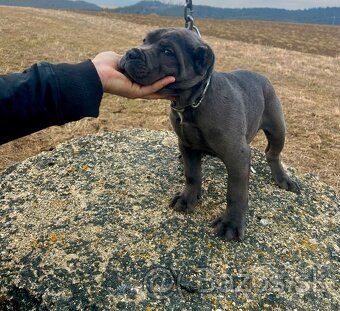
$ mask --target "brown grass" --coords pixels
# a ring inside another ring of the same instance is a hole
[[[340,27],[324,25],[298,24],[283,22],[253,21],[222,20],[202,19],[196,19],[195,22],[199,28],[202,34],[228,40],[232,40],[275,47],[307,53],[336,57],[340,55]],[[109,18],[118,19],[152,27],[183,27],[184,24],[183,19],[175,17],[167,17],[144,15],[120,14],[116,14],[105,12],[88,12],[88,14],[94,14],[98,16],[105,16]]]
[[[233,29],[228,22],[214,21],[200,21],[200,27],[205,39],[214,49],[217,59],[216,69],[225,71],[241,68],[252,69],[265,74],[271,79],[282,101],[286,117],[287,129],[287,142],[283,157],[286,164],[297,168],[300,173],[312,172],[336,189],[340,189],[339,145],[340,139],[339,123],[340,111],[340,58],[320,55],[316,54],[339,55],[338,27],[297,25],[289,24],[289,29],[278,24],[255,22],[236,22]],[[27,8],[0,7],[0,73],[8,73],[23,70],[35,62],[41,61],[58,62],[77,62],[95,56],[99,51],[112,50],[121,53],[140,43],[145,34],[151,29],[173,25],[156,16],[145,18],[140,16],[132,18],[113,15],[105,16],[59,11],[40,10]],[[101,107],[101,113],[99,119],[86,119],[59,127],[53,127],[0,146],[0,170],[16,162],[53,147],[57,144],[71,138],[93,133],[136,127],[142,127],[154,129],[170,129],[168,118],[168,102],[164,101],[147,102],[140,100],[129,100],[105,94]],[[288,45],[291,41],[290,49],[275,48],[278,44],[276,38]],[[259,147],[264,147],[263,135],[259,135],[254,144]],[[267,42],[256,41],[257,36],[264,36]],[[168,19],[181,26],[182,20]],[[275,29],[270,38],[262,35],[271,33],[270,28]],[[215,23],[219,24],[219,33],[215,31]],[[312,41],[313,33],[317,34],[317,39]],[[334,52],[326,52],[327,45]],[[291,33],[295,31],[296,35],[293,41]],[[238,28],[237,23],[248,26]],[[296,49],[304,52],[290,51]]]

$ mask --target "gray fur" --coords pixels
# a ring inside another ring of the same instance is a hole
[[[169,28],[154,31],[148,34],[142,45],[127,52],[121,63],[121,70],[131,79],[142,84],[149,84],[167,75],[172,75],[176,77],[175,83],[163,89],[161,93],[175,96],[174,108],[170,114],[171,123],[178,137],[179,147],[183,159],[186,182],[183,191],[175,195],[170,204],[175,210],[189,212],[195,208],[201,196],[201,158],[204,153],[219,157],[225,163],[228,174],[227,210],[212,223],[217,235],[227,240],[244,238],[246,215],[248,208],[248,190],[250,167],[250,149],[249,144],[260,128],[264,131],[268,141],[266,157],[274,179],[279,186],[289,191],[299,193],[299,186],[288,177],[281,164],[280,155],[284,145],[285,135],[285,124],[281,105],[272,85],[266,77],[252,71],[240,70],[227,73],[221,73],[213,71],[215,57],[212,49],[193,32],[183,28]],[[199,100],[210,76],[211,82],[199,107],[194,108],[190,106]]]

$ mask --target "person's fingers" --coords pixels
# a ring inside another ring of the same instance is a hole
[[[151,85],[145,86],[140,87],[138,97],[140,97],[147,98],[145,97],[155,93],[167,85],[174,82],[175,80],[175,78],[171,76],[169,76],[157,81]]]
[[[176,97],[174,96],[165,95],[163,96],[156,93],[156,94],[147,95],[142,97],[142,99],[153,100],[157,99],[172,100],[176,100]]]

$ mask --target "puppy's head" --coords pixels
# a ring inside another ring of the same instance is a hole
[[[128,51],[122,59],[119,66],[121,71],[130,79],[142,85],[148,85],[166,76],[174,76],[176,79],[175,83],[169,85],[161,91],[171,91],[175,93],[192,87],[206,78],[212,72],[215,58],[212,50],[207,44],[203,42],[195,32],[182,28],[166,28],[156,30],[148,34],[141,45]]]

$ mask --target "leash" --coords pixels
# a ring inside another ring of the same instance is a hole
[[[201,36],[201,34],[197,26],[194,25],[193,11],[194,13],[193,7],[192,0],[186,0],[186,5],[184,9],[184,16],[185,24],[185,28],[195,31],[198,35],[200,38]]]
[[[192,0],[186,0],[186,5],[184,9],[185,28],[196,32],[199,37],[201,38],[201,34],[197,26],[195,26],[194,22],[193,13],[193,9]],[[190,107],[192,108],[196,108],[200,106],[204,98],[210,84],[211,80],[211,74],[207,81],[203,91],[201,95],[195,100],[195,102],[184,107],[178,108],[176,106],[176,101],[171,101],[171,108],[175,111],[180,113],[184,112],[185,109]]]

